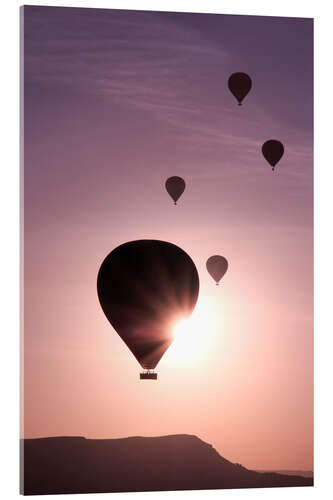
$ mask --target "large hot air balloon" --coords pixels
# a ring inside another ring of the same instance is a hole
[[[229,89],[234,96],[237,100],[239,105],[241,105],[243,100],[251,89],[252,85],[252,81],[250,77],[245,73],[240,72],[236,72],[229,77],[228,84]]]
[[[107,255],[100,267],[97,280],[98,297],[102,308],[108,320],[131,351],[142,367],[146,372],[140,374],[140,378],[147,379],[156,379],[157,375],[153,370],[173,340],[173,328],[178,321],[190,315],[194,308],[197,300],[199,289],[199,279],[197,270],[194,263],[187,253],[175,245],[168,242],[153,240],[137,240],[120,245]]]
[[[216,286],[217,284],[218,286],[219,282],[226,272],[228,268],[228,261],[222,256],[216,255],[209,257],[206,263],[206,267],[209,273],[216,282]]]
[[[262,149],[262,153],[264,157],[267,161],[272,167],[273,172],[275,167],[275,166],[279,161],[282,157],[284,153],[284,147],[283,145],[280,141],[276,140],[268,140],[263,144]]]
[[[176,176],[172,176],[166,180],[165,186],[168,193],[173,200],[175,205],[177,205],[177,201],[185,190],[185,182],[183,178]]]

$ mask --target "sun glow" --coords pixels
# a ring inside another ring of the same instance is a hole
[[[179,358],[183,361],[188,360],[198,361],[198,357],[202,357],[212,344],[212,338],[216,332],[216,312],[212,306],[211,302],[203,297],[199,299],[195,309],[190,317],[181,320],[176,323],[173,329],[174,340],[168,351],[168,356],[175,358]]]

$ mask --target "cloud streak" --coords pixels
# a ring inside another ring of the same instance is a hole
[[[49,9],[29,7],[25,12],[26,33],[25,40],[25,81],[27,85],[59,84],[86,93],[106,96],[129,110],[135,108],[149,114],[156,120],[169,124],[163,140],[193,151],[208,151],[212,148],[220,148],[221,155],[232,154],[237,161],[256,155],[265,130],[276,129],[276,122],[272,117],[268,117],[257,96],[251,96],[253,104],[252,115],[240,116],[233,100],[226,90],[226,80],[232,69],[232,59],[226,46],[213,41],[189,24],[175,22],[175,15],[155,12],[132,12],[129,16],[127,11],[62,8],[53,9],[51,16]],[[301,155],[310,159],[312,152],[308,146],[299,142],[292,130],[288,147],[292,155]],[[262,116],[265,116],[265,125],[262,127]]]

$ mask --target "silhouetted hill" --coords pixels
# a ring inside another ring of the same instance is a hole
[[[269,470],[257,470],[257,472],[262,472],[260,473],[267,472],[275,472],[279,474],[287,475],[300,476],[309,478],[313,478],[313,471],[301,470],[286,470],[282,469],[284,470],[273,470],[275,471]]]
[[[301,486],[309,486],[313,484],[312,478],[251,471],[238,464],[233,464],[218,454],[212,446],[191,435],[173,435],[160,437],[132,437],[121,439],[86,439],[82,437],[59,437],[22,440],[22,452],[24,449],[24,482],[21,492],[27,495],[41,494],[116,492],[206,489],[266,487]]]

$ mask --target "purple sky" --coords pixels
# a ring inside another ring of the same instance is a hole
[[[25,436],[80,435],[99,437],[192,433],[211,443],[226,458],[257,468],[312,468],[312,423],[313,224],[312,19],[146,12],[28,6],[24,8],[25,144],[24,155],[25,263]],[[105,255],[122,242],[141,238],[156,238],[176,243],[191,255],[199,270],[202,301],[213,309],[215,337],[195,364],[177,361],[174,351],[167,352],[158,366],[159,382],[146,384],[138,380],[139,365],[103,316],[96,295],[96,275]],[[254,87],[240,108],[226,87],[229,75],[237,70],[249,73]],[[217,288],[205,271],[205,260],[212,254],[223,254],[230,264],[221,288]],[[273,173],[261,154],[261,145],[268,139],[278,139],[285,144],[285,154]],[[164,189],[165,179],[173,174],[184,177],[188,186],[176,208]]]

